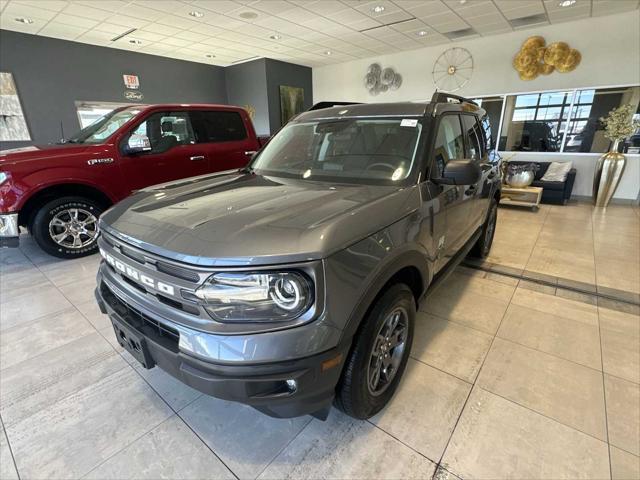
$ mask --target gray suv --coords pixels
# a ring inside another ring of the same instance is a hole
[[[369,418],[383,408],[398,386],[410,353],[418,302],[468,253],[486,257],[493,239],[501,184],[486,112],[467,99],[437,92],[431,102],[342,105],[308,111],[293,119],[257,154],[247,168],[192,178],[147,188],[117,204],[101,216],[99,246],[103,259],[98,273],[96,295],[101,311],[109,316],[120,344],[147,368],[157,366],[196,389],[219,398],[245,403],[273,417],[288,417],[310,414],[325,420],[332,403],[355,418]]]

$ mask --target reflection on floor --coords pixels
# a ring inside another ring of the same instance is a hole
[[[640,312],[639,306],[462,266],[421,304],[410,364],[399,390],[389,407],[369,422],[351,420],[334,409],[326,423],[307,417],[277,421],[246,407],[204,396],[157,370],[145,371],[117,345],[107,318],[100,314],[92,297],[97,257],[62,263],[42,253],[26,238],[21,249],[0,251],[0,419],[0,478],[25,478],[431,478],[554,478],[638,478],[640,474]],[[537,213],[502,208],[491,263],[633,293],[639,293],[639,216],[636,207],[610,207],[605,213],[584,205],[543,208]]]

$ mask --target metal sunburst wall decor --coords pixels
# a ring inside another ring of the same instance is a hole
[[[448,92],[454,92],[465,86],[470,80],[473,73],[474,65],[473,58],[471,54],[467,49],[459,47],[454,47],[443,52],[435,61],[432,72],[433,81],[437,89]]]
[[[371,95],[376,95],[392,90],[397,90],[402,84],[402,76],[390,67],[384,68],[383,69],[379,63],[373,63],[368,67],[367,72],[364,78],[364,82],[365,86]]]

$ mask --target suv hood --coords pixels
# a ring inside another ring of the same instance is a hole
[[[141,191],[116,205],[101,216],[101,228],[124,241],[156,254],[182,262],[204,266],[262,265],[312,260],[323,258],[393,223],[417,208],[420,195],[415,187],[328,184],[301,180],[260,176],[248,173],[226,172],[166,184]]]

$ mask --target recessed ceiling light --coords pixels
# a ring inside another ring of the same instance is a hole
[[[137,45],[142,45],[142,41],[137,39],[131,39],[130,38],[129,43]]]
[[[419,30],[421,31],[416,32],[416,35],[421,37],[426,36],[428,32],[424,30]]]
[[[559,6],[562,7],[568,7],[573,6],[576,2],[576,0],[564,0],[559,2]]]
[[[271,39],[275,40],[279,40],[283,37],[282,36],[278,34],[274,34],[270,36]]]
[[[245,19],[254,19],[258,17],[258,14],[254,12],[250,11],[245,11],[247,12],[242,12],[238,15],[242,18]]]
[[[385,7],[381,5],[377,5],[372,8],[372,11],[377,14],[382,13],[385,9]]]
[[[189,15],[196,18],[200,18],[204,17],[204,13],[200,11],[195,11],[195,10],[189,12]]]
[[[333,53],[329,50],[328,50],[323,53],[326,55],[330,55]]]
[[[20,23],[29,24],[33,24],[34,22],[34,20],[30,18],[24,17],[17,17],[19,18],[15,18],[15,21]]]
[[[208,58],[214,58],[217,57],[213,54],[205,54],[205,57]]]

